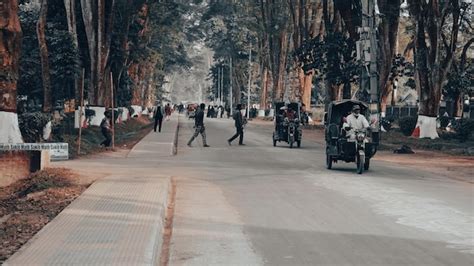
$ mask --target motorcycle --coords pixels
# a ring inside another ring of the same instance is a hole
[[[362,174],[364,170],[368,170],[370,165],[370,160],[371,159],[366,156],[366,145],[369,141],[367,137],[367,132],[366,128],[361,130],[356,130],[355,133],[356,157],[357,173]]]

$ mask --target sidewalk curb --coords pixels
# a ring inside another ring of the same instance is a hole
[[[156,240],[155,245],[153,250],[153,254],[152,265],[158,265],[161,259],[161,255],[163,247],[163,239],[165,232],[167,213],[169,203],[171,195],[172,187],[172,178],[171,176],[167,178],[167,186],[161,203],[162,207],[161,210],[159,214],[160,218],[160,222],[159,229],[156,233]]]
[[[173,141],[172,147],[172,151],[171,155],[173,156],[177,155],[178,149],[178,141],[180,125],[180,116],[178,113],[178,120],[177,124]]]

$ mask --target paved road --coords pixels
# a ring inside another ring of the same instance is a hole
[[[271,130],[268,126],[250,125],[245,134],[245,146],[227,146],[226,139],[233,134],[232,120],[206,120],[209,148],[203,148],[199,138],[190,149],[185,144],[192,133],[192,123],[182,118],[177,156],[173,158],[152,158],[145,160],[145,164],[156,163],[160,173],[173,175],[177,184],[176,205],[170,251],[170,265],[474,265],[474,192],[472,184],[452,180],[425,172],[420,169],[407,169],[374,161],[370,170],[362,175],[357,175],[353,164],[337,164],[332,171],[325,170],[324,151],[322,145],[303,140],[302,149],[290,149],[283,143],[277,147],[272,147]]]

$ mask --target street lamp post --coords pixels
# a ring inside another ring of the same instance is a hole
[[[249,119],[250,115],[250,92],[251,88],[252,70],[252,60],[251,56],[252,50],[252,46],[250,43],[249,54],[249,75],[248,84],[247,101],[247,119]]]
[[[232,55],[230,58],[230,69],[229,73],[230,79],[230,113],[232,116],[233,110],[233,83],[232,70],[233,72],[232,65]]]
[[[381,109],[380,102],[380,98],[379,77],[377,65],[377,52],[376,12],[376,5],[375,0],[362,0],[362,26],[359,30],[360,35],[360,39],[357,43],[358,49],[358,58],[363,60],[364,64],[360,81],[360,85],[362,90],[370,93],[370,99],[368,99],[370,104],[370,109],[373,116],[377,116],[377,127],[373,128],[374,132],[379,132],[380,124],[380,113]]]
[[[221,95],[220,99],[220,103],[219,106],[222,106],[223,104],[224,98],[223,94],[224,96],[224,74],[225,70],[223,65],[221,68],[221,90],[220,95]]]

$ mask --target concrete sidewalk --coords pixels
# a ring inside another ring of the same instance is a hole
[[[160,176],[152,167],[148,170],[139,165],[140,159],[149,156],[171,156],[175,151],[174,145],[178,127],[178,116],[174,115],[170,121],[164,122],[162,132],[158,133],[151,132],[132,149],[127,158],[118,159],[125,170],[118,174],[111,175],[97,181],[92,185],[78,198],[7,261],[4,265],[147,265],[158,265],[161,249],[163,228],[171,186],[171,178],[167,176]],[[87,163],[80,163],[87,167]]]
[[[179,128],[179,114],[174,114],[169,121],[163,121],[162,126],[162,132],[153,132],[153,131],[149,134],[132,149],[128,156],[130,158],[142,158],[150,156],[156,157],[159,156],[167,156],[176,154],[176,146],[177,136]]]

